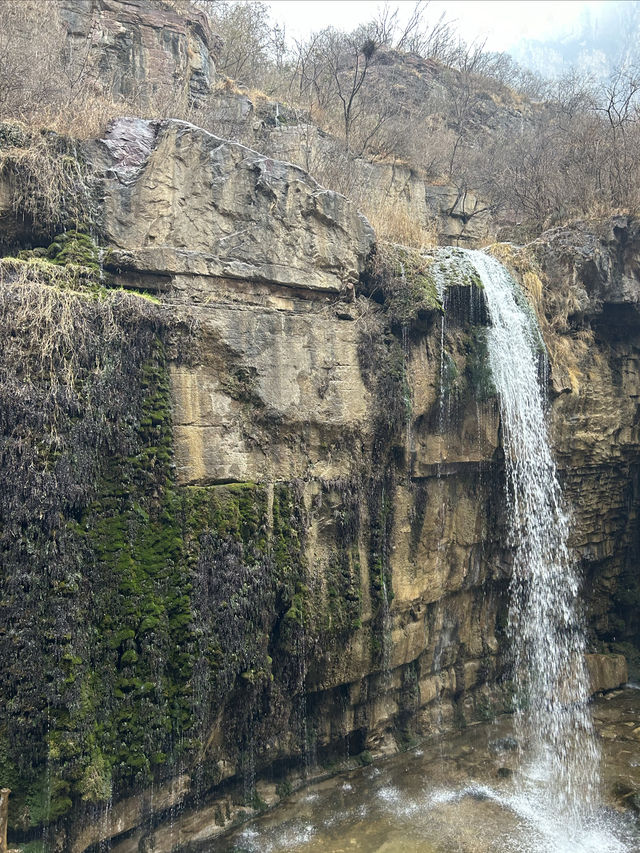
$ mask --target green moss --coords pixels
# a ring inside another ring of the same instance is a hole
[[[90,235],[78,231],[72,230],[57,236],[47,251],[47,258],[56,265],[74,264],[99,272],[100,268],[98,248]]]
[[[419,745],[420,739],[409,729],[400,729],[395,732],[395,737],[399,750],[405,752],[409,751]]]
[[[393,244],[381,244],[370,262],[364,278],[365,284],[364,293],[383,302],[391,325],[398,325],[408,327],[426,316],[441,312],[442,305],[438,295],[435,280],[432,274],[432,258],[413,249]]]
[[[23,853],[46,853],[47,848],[44,841],[32,841],[25,844],[17,845],[17,849],[18,849]]]
[[[221,380],[221,387],[227,395],[234,399],[248,403],[259,408],[264,405],[262,400],[257,392],[257,369],[242,366],[230,367],[228,372],[224,374]]]
[[[444,289],[451,288],[476,288],[481,290],[484,288],[479,274],[463,250],[452,247],[443,247],[425,252],[425,256],[432,265],[431,274],[440,280]]]
[[[8,257],[0,258],[0,282],[37,283],[58,289],[97,296],[103,296],[105,291],[92,268],[85,267],[74,264],[61,265],[55,264],[46,258],[40,257],[32,252],[20,252],[21,257]]]
[[[304,557],[305,515],[298,485],[276,483],[271,501],[268,488],[251,483],[203,487],[178,487],[174,476],[170,387],[163,341],[168,332],[151,307],[137,314],[113,291],[97,300],[86,294],[87,318],[77,334],[76,370],[70,377],[55,374],[57,362],[25,379],[23,352],[4,347],[2,365],[10,379],[1,386],[5,456],[0,493],[1,592],[0,597],[0,675],[3,693],[13,698],[0,709],[0,783],[11,787],[11,825],[16,830],[64,819],[78,802],[101,803],[167,776],[199,754],[211,721],[223,714],[231,742],[267,744],[270,721],[298,712],[305,633],[315,619]],[[41,267],[63,273],[74,265],[58,266],[42,258],[14,261],[30,268],[37,283]],[[0,319],[11,330],[11,303]]]
[[[388,448],[400,439],[412,411],[411,394],[406,371],[406,355],[401,342],[388,331],[377,330],[371,333],[364,333],[359,343],[358,354],[361,373],[365,384],[372,393],[376,402],[374,431],[375,437],[374,457],[379,457],[383,446]]]
[[[0,278],[18,278],[28,281],[33,281],[61,289],[90,294],[98,298],[104,298],[108,296],[113,283],[112,276],[104,272],[100,259],[100,250],[95,241],[89,234],[76,230],[70,230],[57,235],[49,246],[20,251],[16,257],[9,256],[0,259]],[[140,297],[158,301],[149,294],[141,293]]]
[[[440,398],[445,399],[450,399],[458,397],[461,391],[460,374],[456,363],[452,356],[448,353],[444,352],[442,358],[442,369],[439,378],[440,385],[439,394]]]
[[[368,766],[372,764],[374,760],[372,755],[370,751],[365,750],[359,754],[356,759],[361,766]]]
[[[293,792],[293,786],[289,780],[285,780],[276,785],[276,794],[280,799],[284,799],[290,796]]]
[[[335,533],[334,537],[335,547],[325,571],[326,587],[326,600],[322,615],[321,632],[326,643],[333,643],[339,639],[343,640],[361,626],[362,594],[360,557],[359,553],[361,486],[358,482],[348,482],[335,484],[325,483],[324,489],[332,504],[338,502],[331,512]]]
[[[156,343],[152,357],[142,365],[139,386],[143,397],[133,438],[136,453],[106,459],[95,500],[88,506],[78,526],[84,530],[83,543],[93,563],[96,580],[92,597],[92,610],[95,615],[95,634],[90,648],[91,660],[75,657],[74,681],[79,681],[84,700],[67,711],[57,708],[49,749],[50,759],[60,766],[61,777],[68,780],[71,792],[91,801],[110,796],[112,780],[120,786],[149,781],[158,754],[176,753],[171,744],[177,739],[187,743],[191,724],[189,680],[191,675],[190,580],[180,569],[182,545],[179,503],[170,473],[172,439],[168,383],[161,344]],[[70,729],[72,740],[61,736],[61,729]]]
[[[379,479],[375,480],[370,484],[369,503],[370,526],[369,535],[369,556],[370,590],[372,609],[372,631],[371,640],[374,659],[381,663],[389,643],[388,629],[389,609],[394,597],[392,581],[389,546],[393,521],[393,501],[394,485],[391,473],[387,472]]]

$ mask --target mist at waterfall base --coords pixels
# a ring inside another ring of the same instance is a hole
[[[600,798],[600,754],[589,705],[588,677],[584,663],[585,641],[579,598],[579,579],[568,549],[569,524],[547,434],[544,386],[546,354],[533,312],[513,278],[497,260],[480,251],[444,250],[438,261],[441,276],[455,282],[457,269],[479,275],[490,321],[487,335],[488,357],[500,407],[507,485],[505,497],[513,562],[508,634],[512,657],[516,711],[513,718],[450,738],[445,749],[431,755],[427,747],[362,771],[357,779],[347,779],[296,797],[295,816],[280,811],[243,831],[227,849],[239,851],[360,851],[440,853],[451,850],[514,851],[521,853],[631,853],[638,848],[637,829],[620,816],[605,808]],[[492,739],[496,742],[499,724],[518,755],[514,769],[505,769],[497,785],[495,767],[487,773]]]

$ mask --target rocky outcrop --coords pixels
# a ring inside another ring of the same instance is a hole
[[[281,121],[278,127],[262,131],[258,137],[260,144],[277,157],[297,163],[310,171],[319,174],[331,185],[343,186],[348,194],[358,200],[359,205],[370,211],[380,210],[381,225],[385,218],[394,218],[399,240],[403,229],[409,225],[415,229],[420,229],[436,244],[475,247],[486,245],[492,241],[495,229],[489,205],[468,189],[457,187],[451,183],[433,183],[416,169],[405,163],[355,157],[345,154],[343,144],[313,125]]]
[[[353,290],[373,238],[372,230],[346,198],[323,189],[302,170],[211,135],[191,125],[178,121],[148,122],[136,119],[115,121],[105,137],[106,168],[117,178],[106,185],[104,203],[104,234],[113,249],[105,263],[108,269],[137,271],[162,276],[198,276],[267,282],[294,288],[337,292]]]
[[[273,615],[268,658],[256,662],[231,685],[205,730],[199,764],[210,768],[219,794],[205,808],[122,841],[122,850],[152,843],[159,849],[213,838],[248,810],[224,790],[244,783],[248,749],[255,773],[268,766],[294,767],[311,751],[320,764],[343,750],[385,752],[403,737],[439,731],[509,706],[509,690],[498,685],[508,560],[499,535],[502,508],[497,412],[491,393],[478,397],[474,373],[482,357],[482,312],[471,282],[454,282],[444,330],[438,297],[411,253],[401,256],[406,278],[390,260],[391,282],[371,262],[372,232],[346,199],[321,189],[304,172],[178,122],[118,122],[94,152],[104,176],[105,266],[125,288],[155,291],[169,310],[185,313],[197,330],[195,348],[170,363],[176,486],[185,493],[222,494],[226,488],[254,489],[265,496],[264,525],[273,549],[298,542],[295,589]],[[133,829],[136,806],[129,800],[113,807],[99,827],[103,836]],[[237,725],[239,702],[248,708],[264,707],[250,732],[228,740],[225,733]],[[367,293],[398,286],[401,291],[382,306],[359,290],[365,279]],[[180,798],[189,805],[198,792],[197,770]],[[79,851],[99,837],[84,830],[72,844]],[[414,288],[419,311],[407,303],[406,285]],[[256,629],[246,620],[235,643]],[[282,528],[284,506],[294,513]]]
[[[187,4],[180,6],[146,0],[63,0],[59,4],[60,14],[67,31],[67,43],[65,47],[71,63],[96,76],[100,85],[113,95],[135,100],[141,108],[182,97],[198,105],[211,93],[215,72],[215,53],[218,41],[210,33],[206,15]]]
[[[640,391],[640,326],[637,319],[640,296],[640,233],[637,220],[619,215],[601,223],[585,222],[545,233],[521,254],[534,260],[534,272],[524,273],[533,301],[537,302],[543,331],[551,359],[551,387],[553,395],[551,418],[553,444],[564,480],[565,493],[573,514],[573,545],[582,562],[593,639],[629,656],[633,677],[639,672],[636,653],[639,637],[635,615],[640,599],[640,579],[638,575],[638,452],[640,445],[638,422]]]
[[[153,810],[147,832],[179,803],[190,806],[214,790],[212,835],[238,816],[238,791],[268,766],[296,773],[306,762],[330,762],[344,750],[384,752],[399,740],[448,728],[508,706],[508,689],[498,686],[500,633],[508,562],[499,537],[488,542],[487,529],[501,529],[500,471],[495,403],[475,396],[474,374],[482,348],[482,312],[473,311],[473,281],[455,282],[445,330],[428,260],[408,251],[372,262],[372,230],[346,198],[322,189],[305,172],[180,122],[124,120],[84,151],[101,181],[102,278],[94,282],[99,301],[74,292],[71,311],[56,289],[44,317],[78,319],[70,336],[79,356],[80,384],[40,406],[56,446],[36,441],[29,470],[40,470],[50,491],[68,495],[32,546],[30,528],[7,540],[15,575],[21,577],[27,548],[35,548],[18,610],[14,598],[5,599],[7,633],[35,666],[65,674],[35,689],[21,679],[3,730],[24,732],[24,714],[36,721],[55,705],[47,740],[19,741],[35,768],[16,797],[12,827],[20,831],[44,818],[33,808],[45,761],[56,781],[47,818],[57,820],[58,841],[75,850],[135,830],[144,811]],[[51,273],[51,248],[3,267],[7,297],[23,307],[2,314],[10,338],[14,316],[42,330],[18,283]],[[25,449],[7,424],[7,472],[19,470]],[[45,583],[46,542],[53,538],[61,555],[53,588]],[[50,602],[51,626],[43,627],[24,618],[41,595]],[[20,477],[8,474],[5,512],[18,501],[14,490],[39,498]],[[164,793],[152,800],[135,793],[153,780]],[[154,293],[159,305],[111,289]],[[47,375],[36,372],[36,394],[49,394]],[[80,561],[86,566],[81,596],[73,576]],[[50,651],[46,638],[60,631],[61,653]],[[172,839],[163,826],[154,835],[159,850]],[[484,438],[468,457],[464,449],[471,435]],[[6,368],[12,377],[22,359],[17,352]],[[86,453],[87,440],[109,452]],[[85,340],[94,327],[106,333]],[[194,833],[202,821],[190,813]]]
[[[3,539],[12,593],[2,598],[5,649],[19,649],[37,680],[12,667],[1,675],[15,696],[2,721],[10,772],[28,755],[32,774],[16,797],[15,831],[51,818],[58,842],[78,852],[109,837],[124,851],[207,841],[257,805],[244,792],[267,770],[288,785],[299,780],[304,767],[331,763],[343,754],[382,753],[409,739],[464,725],[512,707],[504,643],[510,556],[504,533],[504,477],[498,409],[486,362],[486,313],[478,280],[468,274],[436,284],[437,255],[376,247],[370,226],[346,198],[323,189],[304,171],[180,122],[125,119],[84,150],[100,181],[102,249],[88,254],[96,276],[84,297],[78,279],[54,289],[62,246],[2,265],[5,347]],[[637,642],[631,608],[636,556],[637,409],[635,325],[622,322],[621,305],[635,301],[638,262],[634,221],[618,220],[604,228],[577,231],[587,248],[571,249],[570,232],[552,232],[524,250],[499,249],[536,303],[552,363],[553,437],[575,518],[574,546],[588,571],[592,638],[611,645]],[[48,814],[36,809],[45,782],[52,787]],[[278,800],[273,782],[255,788],[266,803]],[[54,498],[42,518],[33,509],[41,493]],[[15,349],[27,327],[36,351]],[[595,684],[607,687],[614,679],[600,664]]]
[[[613,690],[625,684],[628,679],[628,672],[626,660],[623,655],[607,654],[587,654],[586,659],[592,693],[596,693]]]

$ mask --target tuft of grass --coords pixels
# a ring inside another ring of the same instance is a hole
[[[360,206],[373,228],[379,240],[396,243],[414,249],[421,250],[436,247],[438,243],[437,230],[434,220],[427,228],[415,219],[401,199],[389,200],[385,197],[374,196],[370,199],[364,199]]]
[[[0,176],[9,187],[10,205],[16,219],[28,221],[33,237],[51,236],[64,228],[86,226],[92,222],[94,214],[93,195],[94,177],[76,142],[49,130],[29,131],[19,124],[4,123],[0,129]]]
[[[110,370],[108,363],[100,363],[101,341],[113,342],[125,333],[124,327],[114,319],[125,308],[132,316],[140,319],[154,309],[149,300],[124,290],[109,290],[100,286],[94,269],[74,264],[62,266],[38,257],[26,258],[0,258],[0,324],[4,330],[6,357],[15,361],[24,383],[47,379],[51,384],[52,400],[58,386],[72,387],[82,378],[89,362],[95,372]]]

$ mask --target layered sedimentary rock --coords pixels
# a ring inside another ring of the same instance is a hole
[[[600,223],[586,222],[549,231],[521,252],[521,259],[534,259],[535,269],[527,274],[532,298],[537,303],[543,331],[551,356],[552,438],[573,520],[573,546],[582,563],[592,639],[628,655],[633,676],[638,673],[638,634],[636,614],[639,601],[637,506],[638,502],[638,451],[640,444],[638,405],[640,394],[640,326],[637,321],[640,298],[640,236],[637,220],[622,215]]]
[[[264,768],[330,761],[344,751],[385,750],[399,738],[440,730],[509,703],[497,693],[499,617],[507,568],[499,536],[489,543],[486,533],[500,524],[500,479],[489,475],[498,446],[495,405],[475,398],[473,373],[481,360],[482,343],[472,332],[483,320],[469,309],[474,282],[457,282],[445,328],[428,261],[405,251],[372,265],[373,233],[348,200],[321,188],[303,171],[212,136],[185,123],[126,120],[85,150],[101,175],[103,249],[84,258],[98,273],[101,298],[54,290],[56,264],[65,240],[4,266],[7,338],[21,340],[12,324],[26,322],[49,337],[48,322],[64,327],[52,364],[41,365],[36,351],[10,355],[6,393],[26,382],[14,420],[6,423],[6,583],[22,593],[4,598],[6,641],[42,672],[36,686],[12,669],[2,676],[16,698],[2,725],[10,744],[6,773],[18,775],[19,751],[32,765],[14,790],[13,831],[54,820],[59,840],[77,849],[139,828],[143,812],[195,800],[216,786],[245,786]],[[29,432],[30,464],[47,492],[58,493],[59,509],[37,522],[38,493],[15,474],[26,451],[18,432],[40,411],[46,441]],[[215,836],[238,812],[221,787],[208,833]],[[72,339],[79,355],[71,376],[57,377]],[[31,296],[39,286],[50,302],[43,328]],[[152,802],[133,793],[154,781],[165,792]],[[56,780],[48,807],[35,806],[47,777]],[[37,600],[48,601],[48,617],[34,621],[30,614]],[[11,513],[26,490],[24,530]],[[52,582],[45,568],[52,541],[58,555]],[[48,708],[55,708],[45,740],[36,734]],[[463,446],[479,433],[483,437],[468,459]],[[34,371],[20,378],[18,366],[26,356]],[[160,305],[135,297],[141,291],[154,293]],[[116,283],[133,295],[106,289]]]
[[[14,792],[13,832],[52,821],[52,836],[78,853],[106,838],[117,838],[121,851],[205,841],[260,805],[252,795],[273,803],[304,768],[329,764],[348,753],[384,752],[402,742],[510,709],[511,697],[504,639],[510,556],[504,531],[504,475],[497,404],[486,360],[486,313],[477,276],[441,281],[437,255],[377,247],[369,225],[346,198],[322,189],[306,172],[180,122],[123,120],[84,151],[100,178],[102,248],[68,235],[44,253],[57,262],[73,240],[96,277],[85,294],[78,278],[60,288],[43,251],[2,265],[4,350],[3,659],[22,661],[1,674],[14,699],[2,717],[3,769]],[[587,568],[593,638],[611,644],[637,642],[632,615],[636,555],[637,357],[638,236],[636,222],[619,219],[600,227],[548,233],[525,250],[497,249],[520,276],[537,308],[551,359],[553,439],[575,518],[574,547]],[[610,686],[603,664],[596,683]]]
[[[271,677],[298,696],[284,723],[276,720],[278,700],[273,688],[257,730],[240,738],[257,768],[287,759],[331,756],[336,748],[385,750],[399,737],[436,731],[509,705],[508,692],[495,691],[507,561],[500,535],[502,501],[495,400],[473,371],[483,370],[482,312],[474,281],[454,282],[444,330],[435,285],[401,252],[384,273],[365,267],[372,248],[372,232],[346,199],[323,190],[302,172],[177,122],[138,126],[123,122],[111,129],[105,145],[116,180],[107,182],[104,230],[112,247],[104,261],[124,286],[156,290],[167,305],[185,310],[198,327],[199,348],[187,362],[171,365],[176,474],[180,488],[223,489],[230,483],[266,490],[266,528],[278,526],[272,508],[285,483],[298,506],[294,534],[300,543],[298,579],[282,623],[295,633],[288,648],[298,675],[285,683],[274,650]],[[238,813],[224,798],[213,803],[211,815],[194,815],[151,834],[157,847],[216,836]],[[216,780],[243,779],[247,772],[237,745],[224,736],[230,723],[224,710],[208,731],[205,760],[217,766]],[[354,287],[364,276],[367,293],[399,283],[406,266],[413,290],[382,306],[366,295],[354,296]],[[134,162],[122,159],[122,138],[132,132],[149,143]]]
[[[95,76],[100,85],[116,97],[133,98],[143,106],[183,97],[199,105],[211,92],[215,74],[215,53],[218,47],[217,38],[210,33],[206,15],[186,6],[173,7],[162,2],[150,3],[143,0],[62,0],[59,4],[61,17],[67,31],[66,51],[72,64]]]

